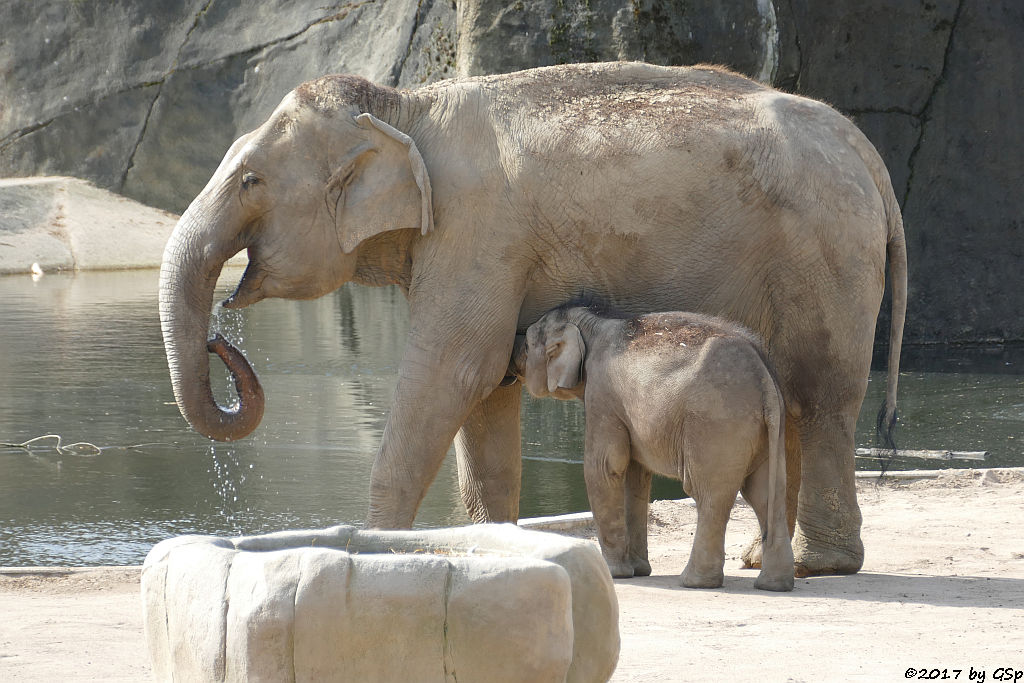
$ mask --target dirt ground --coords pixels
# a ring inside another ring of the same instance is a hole
[[[695,510],[683,501],[653,503],[650,526],[651,578],[616,580],[622,639],[620,662],[612,681],[773,681],[1024,680],[1024,470],[965,471],[947,471],[939,479],[877,484],[872,479],[858,482],[867,557],[863,571],[857,575],[798,579],[793,593],[775,594],[753,590],[754,571],[740,569],[739,554],[756,527],[751,509],[737,505],[727,537],[726,585],[717,590],[687,590],[676,585],[693,537]],[[137,568],[102,568],[93,570],[7,571],[0,573],[0,681],[142,681],[149,677],[142,631]]]

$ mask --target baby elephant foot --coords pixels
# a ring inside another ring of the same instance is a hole
[[[682,573],[679,582],[681,586],[689,588],[717,588],[722,586],[724,579],[724,572],[721,570],[701,573],[694,569],[688,564]]]
[[[765,571],[761,571],[754,584],[755,588],[768,591],[774,591],[781,592],[792,591],[794,587],[794,578],[792,573],[774,576],[768,575]]]
[[[762,565],[762,541],[760,535],[754,537],[742,554],[741,559],[743,563],[742,568],[747,569],[753,568],[760,569]]]

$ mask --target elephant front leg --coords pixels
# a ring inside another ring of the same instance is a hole
[[[591,415],[589,409],[585,442],[584,471],[587,492],[598,533],[598,538],[602,553],[613,578],[629,578],[634,576],[634,568],[630,557],[627,524],[625,481],[625,472],[629,463],[629,442],[626,430],[618,421],[597,415]]]
[[[371,472],[369,510],[366,523],[369,528],[394,529],[411,529],[418,509],[430,485],[436,476],[459,425],[470,408],[464,396],[435,392],[429,395],[421,389],[422,384],[400,378],[391,410]]]
[[[455,441],[461,497],[473,522],[516,522],[518,517],[521,482],[521,437],[520,414],[521,386],[517,383],[497,388],[474,408],[458,433]]]
[[[626,530],[628,542],[628,553],[634,576],[650,576],[652,570],[649,562],[647,529],[652,472],[635,460],[631,459],[627,468],[625,479]]]
[[[390,413],[371,473],[369,526],[380,528],[410,528],[424,496],[458,431],[469,420],[468,427],[459,438],[460,464],[472,463],[473,470],[460,474],[460,484],[467,486],[474,501],[470,510],[474,515],[485,514],[491,519],[516,519],[519,482],[519,450],[518,397],[504,389],[497,388],[507,368],[515,333],[515,310],[485,310],[464,305],[458,312],[473,324],[474,335],[465,334],[465,328],[410,296],[411,328]],[[478,475],[483,483],[479,485],[474,481]]]
[[[435,477],[457,432],[477,406],[499,382],[507,363],[508,350],[501,345],[492,353],[460,352],[454,343],[425,347],[410,339],[400,370],[391,410],[371,473],[368,525],[377,528],[410,528],[427,489]],[[492,453],[497,438],[480,439],[478,435],[489,433],[485,427],[486,417],[503,416],[503,433],[515,431],[515,440],[518,444],[517,418],[511,418],[511,399],[505,393],[492,401],[484,401],[484,409],[473,414],[483,419],[471,426],[468,434],[478,434],[477,443],[487,445]],[[514,517],[515,507],[506,502],[500,514]],[[518,498],[518,488],[509,487],[503,498]],[[433,350],[438,347],[446,351],[447,358],[440,358]],[[506,336],[511,339],[513,334],[511,330]],[[507,465],[501,475],[507,475]]]
[[[856,498],[854,454],[855,441],[854,436],[855,418],[846,413],[804,420],[800,422],[802,478],[797,505],[797,526],[793,541],[797,576],[857,573],[863,564],[864,550],[860,535],[862,518]]]

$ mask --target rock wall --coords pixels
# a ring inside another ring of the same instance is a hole
[[[491,73],[569,61],[640,59],[660,64],[721,63],[781,88],[825,100],[853,118],[885,157],[904,213],[912,273],[907,342],[1024,339],[1021,226],[1024,170],[1024,4],[1016,0],[501,0],[360,0],[331,4],[318,0],[144,2],[140,0],[5,0],[0,15],[0,175],[72,174],[154,206],[179,212],[203,186],[232,140],[264,119],[287,91],[302,81],[326,72],[353,72],[392,86],[409,87],[459,74]]]
[[[408,87],[454,75],[454,6],[446,0],[371,0],[331,4],[322,0],[189,0],[154,2],[135,0],[5,0],[0,10],[0,157],[0,176],[61,174],[79,177],[156,207],[181,212],[204,185],[234,139],[262,123],[287,92],[305,80],[330,72],[352,72],[389,85]]]

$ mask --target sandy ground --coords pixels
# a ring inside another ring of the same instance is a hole
[[[1024,470],[951,471],[936,479],[908,483],[859,481],[867,559],[858,575],[799,579],[792,594],[771,594],[753,589],[754,571],[740,569],[739,554],[756,527],[750,508],[736,506],[728,536],[725,586],[716,590],[690,590],[677,587],[677,575],[685,564],[694,528],[695,510],[684,502],[669,501],[652,504],[650,543],[653,577],[616,581],[621,617],[622,650],[614,681],[795,681],[1024,680]],[[103,568],[94,570],[0,573],[0,681],[141,681],[149,677],[142,631],[137,568]]]

